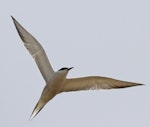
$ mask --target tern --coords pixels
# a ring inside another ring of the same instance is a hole
[[[64,67],[55,72],[52,67],[43,48],[39,42],[19,23],[14,17],[12,17],[13,21],[19,35],[25,46],[34,59],[46,83],[46,84],[40,97],[30,117],[30,119],[33,119],[49,101],[58,94],[64,92],[76,91],[85,90],[91,90],[106,89],[110,89],[123,88],[135,86],[144,85],[142,84],[124,81],[119,80],[111,78],[98,76],[94,76],[75,78],[69,78],[71,79],[66,78],[66,77],[68,73],[73,67],[67,68],[68,67]]]

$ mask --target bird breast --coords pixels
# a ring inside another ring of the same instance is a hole
[[[66,79],[66,77],[61,75],[54,75],[48,83],[47,86],[50,91],[55,91],[56,93],[60,91],[59,90],[63,87],[63,84]]]

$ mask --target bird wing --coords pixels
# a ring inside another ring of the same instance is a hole
[[[16,19],[12,17],[13,20],[16,28],[20,37],[24,43],[25,46],[28,50],[34,59],[42,75],[46,82],[48,82],[50,78],[53,74],[54,72],[51,65],[50,64],[46,54],[44,50],[38,41],[26,30],[17,22],[19,21],[16,21]]]
[[[90,77],[74,78],[70,79],[66,79],[66,82],[65,80],[64,85],[61,91],[60,92],[78,91],[81,90],[89,90],[104,89],[109,89],[122,88],[136,86],[141,85],[143,84],[129,82],[118,80],[110,78],[105,77],[93,76],[92,76]]]

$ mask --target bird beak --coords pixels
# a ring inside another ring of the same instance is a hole
[[[72,68],[68,68],[68,70],[70,70],[75,67],[70,67]]]

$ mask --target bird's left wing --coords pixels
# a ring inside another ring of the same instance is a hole
[[[62,89],[61,88],[61,92],[79,91],[80,90],[89,90],[104,89],[109,89],[122,88],[136,86],[141,85],[143,84],[129,82],[118,80],[110,78],[104,77],[94,76],[89,77],[75,78],[70,79],[66,79],[66,82],[65,80],[64,85]]]
[[[16,28],[20,37],[24,43],[25,46],[28,50],[34,59],[42,75],[46,82],[48,82],[50,78],[53,74],[54,72],[52,66],[50,64],[46,54],[43,48],[39,42],[26,30],[18,23],[16,19],[12,17],[13,20]]]

